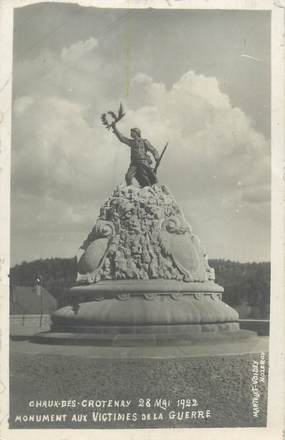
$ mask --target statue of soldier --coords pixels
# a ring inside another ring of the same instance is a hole
[[[139,128],[132,128],[130,131],[131,139],[126,137],[120,133],[116,126],[115,122],[111,124],[113,132],[120,141],[131,148],[131,160],[130,165],[125,176],[126,183],[128,186],[132,184],[134,177],[141,187],[150,186],[158,182],[152,163],[153,162],[148,152],[152,154],[155,164],[159,159],[159,153],[151,144],[148,140],[141,137],[141,132]]]

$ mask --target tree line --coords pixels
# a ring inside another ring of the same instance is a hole
[[[223,297],[224,301],[233,306],[237,306],[243,303],[253,306],[258,306],[260,310],[260,315],[265,314],[265,309],[268,305],[270,301],[270,262],[248,263],[243,263],[220,259],[209,260],[210,266],[214,268],[216,273],[216,282],[224,287],[225,291]],[[10,273],[10,285],[33,286],[37,277],[41,277],[43,286],[58,300],[59,304],[64,303],[64,292],[74,284],[77,271],[75,258],[50,258],[36,260],[29,262],[24,262],[11,268]]]
[[[209,262],[211,266],[215,268],[216,274],[216,282],[224,287],[223,300],[233,307],[245,303],[249,305],[258,307],[259,311],[259,317],[262,318],[268,317],[269,312],[270,294],[270,262],[262,262],[242,263],[225,260],[210,260]]]

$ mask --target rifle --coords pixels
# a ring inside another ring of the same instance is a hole
[[[168,142],[167,142],[158,160],[157,160],[154,170],[152,171],[156,174],[158,168],[160,164],[162,158],[167,148],[168,144]]]

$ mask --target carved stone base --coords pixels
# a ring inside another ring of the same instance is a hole
[[[105,281],[90,285],[73,287],[70,291],[70,299],[71,305],[61,308],[52,314],[52,331],[61,332],[75,332],[105,334],[155,334],[179,334],[203,332],[235,331],[239,330],[238,313],[221,300],[223,288],[211,281],[202,283],[188,283],[171,280],[126,280],[124,281]]]

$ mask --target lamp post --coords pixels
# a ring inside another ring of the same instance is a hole
[[[38,274],[34,281],[34,285],[36,292],[37,296],[40,296],[40,328],[42,325],[43,305],[43,294],[42,290],[43,278],[41,274]]]

